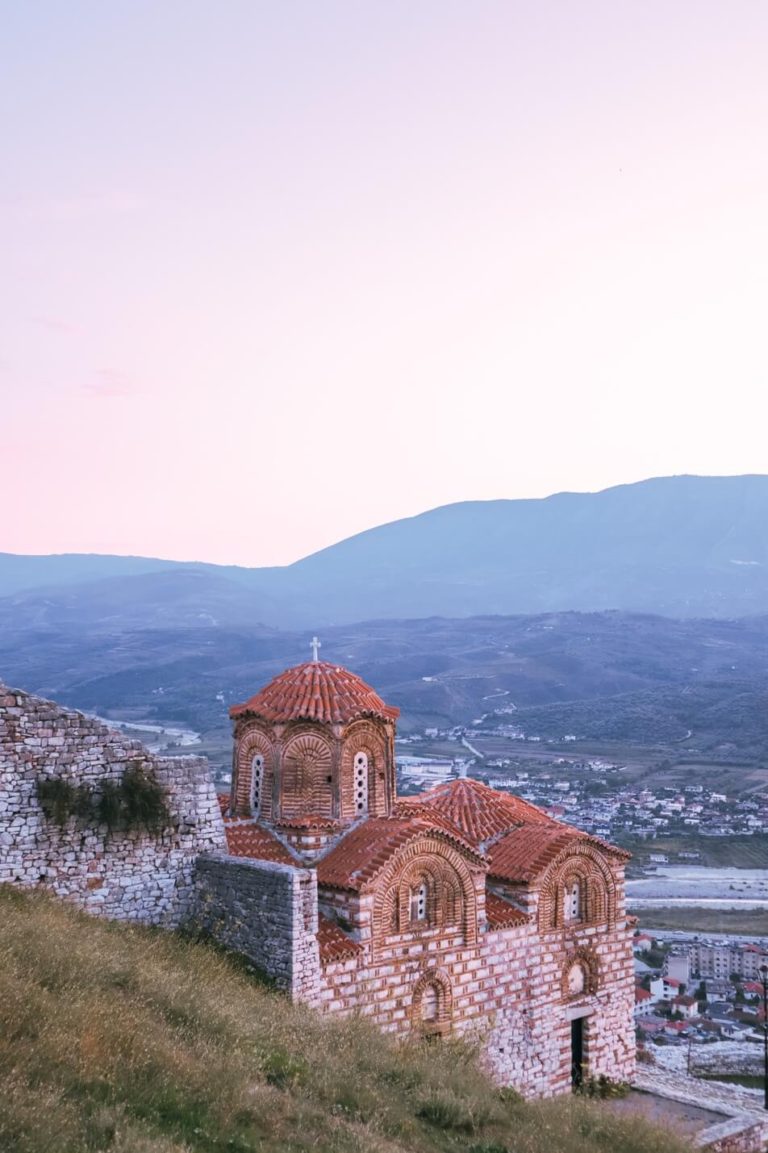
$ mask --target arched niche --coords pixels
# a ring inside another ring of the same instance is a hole
[[[364,719],[351,724],[343,733],[340,772],[340,813],[343,818],[357,819],[366,815],[383,816],[389,812],[394,769],[389,763],[387,733],[383,723],[374,719]],[[360,796],[363,775],[361,771],[361,758],[364,759],[364,796]]]
[[[543,931],[601,924],[614,925],[616,917],[616,884],[609,865],[594,846],[577,842],[556,860],[548,869],[541,887],[539,902],[539,929]]]
[[[256,815],[266,819],[271,818],[274,775],[274,749],[272,743],[264,731],[256,727],[251,727],[238,736],[236,744],[233,789],[234,811],[237,816],[249,816]]]
[[[411,1019],[413,1027],[426,1036],[437,1036],[444,1035],[450,1031],[453,1011],[452,985],[448,974],[443,970],[432,968],[422,973],[414,986],[411,1005]]]
[[[280,780],[280,819],[287,821],[307,816],[331,817],[333,813],[333,756],[331,742],[320,732],[302,730],[289,738],[282,750]]]
[[[457,850],[436,838],[420,838],[399,853],[377,881],[374,905],[374,945],[393,934],[426,932],[430,930],[454,931],[462,935],[466,944],[474,944],[477,936],[477,904],[473,878],[467,863]]]
[[[565,999],[572,999],[597,993],[599,986],[599,962],[597,956],[591,949],[584,947],[569,952],[563,965],[562,974],[562,994]]]

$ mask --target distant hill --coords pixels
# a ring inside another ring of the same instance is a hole
[[[132,624],[165,622],[192,628],[204,619],[283,628],[317,628],[379,618],[413,618],[617,609],[676,617],[731,617],[768,612],[768,475],[726,477],[667,477],[611,488],[595,494],[562,493],[543,499],[456,503],[369,530],[284,567],[252,569],[136,558],[69,556],[36,557],[0,556],[0,623],[9,615],[54,626],[120,627],[120,619],[127,611]]]
[[[768,615],[737,620],[673,620],[652,616],[607,612],[455,619],[383,620],[323,629],[323,656],[353,669],[402,711],[399,731],[467,724],[502,709],[497,720],[522,726],[527,733],[559,738],[566,734],[653,744],[683,741],[691,729],[691,745],[707,750],[727,741],[751,757],[768,754]],[[198,622],[198,627],[102,627],[85,631],[75,626],[25,625],[8,618],[0,624],[0,680],[91,712],[166,724],[181,723],[203,732],[228,733],[227,706],[248,697],[280,670],[309,658],[309,633]]]

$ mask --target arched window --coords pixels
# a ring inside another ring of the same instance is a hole
[[[255,816],[259,815],[261,807],[262,795],[262,791],[264,780],[264,755],[258,754],[253,757],[251,767],[252,794],[251,805],[252,811]]]
[[[411,889],[410,898],[410,918],[411,922],[418,922],[425,923],[427,920],[427,885],[426,881],[422,881],[418,886]]]
[[[368,810],[368,758],[366,753],[358,752],[354,759],[354,790],[355,812],[357,816],[365,815]]]
[[[567,922],[574,922],[583,919],[583,901],[582,886],[580,880],[576,879],[572,879],[566,883],[564,905],[564,920]]]

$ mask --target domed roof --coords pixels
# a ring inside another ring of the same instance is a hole
[[[244,703],[233,706],[229,711],[232,718],[248,714],[256,715],[273,722],[306,719],[329,723],[347,723],[360,717],[371,716],[392,720],[399,715],[399,709],[386,704],[371,687],[355,674],[328,662],[310,661],[282,672],[257,694]]]

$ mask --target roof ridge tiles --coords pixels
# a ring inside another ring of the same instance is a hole
[[[546,828],[554,826],[563,827],[540,808],[513,795],[502,793],[472,778],[459,778],[435,786],[415,798],[406,798],[399,802],[398,809],[413,817],[419,816],[438,815],[445,821],[449,822],[477,849],[483,849],[515,828],[534,825]]]

